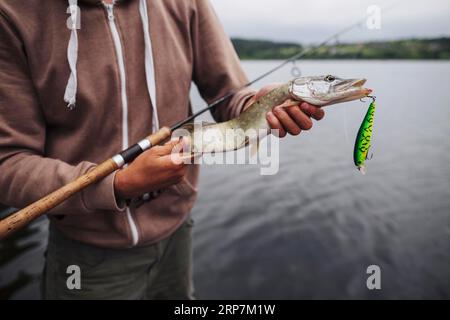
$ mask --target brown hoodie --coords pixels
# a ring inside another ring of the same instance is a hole
[[[78,44],[76,106],[71,112],[63,98],[71,71],[68,62],[68,45],[71,34],[65,23],[69,17],[67,0],[0,0],[0,202],[15,207],[23,207],[81,175],[106,158],[117,153],[126,145],[135,143],[152,131],[152,104],[147,84],[145,45],[145,35],[140,13],[141,0],[122,0],[115,4],[113,18],[119,37],[114,39],[110,18],[104,5],[98,0],[79,0],[81,19],[81,29],[77,30]],[[156,107],[160,126],[171,125],[185,118],[190,112],[189,91],[193,80],[208,103],[247,82],[231,44],[207,0],[146,0],[156,87]],[[113,186],[114,174],[70,199],[50,212],[50,218],[60,230],[73,239],[103,247],[123,247],[147,245],[165,238],[177,229],[189,213],[195,203],[198,166],[191,166],[186,181],[165,190],[156,198],[138,207],[120,208],[116,203]],[[217,107],[213,115],[218,122],[237,116],[253,91],[241,90],[226,104]],[[120,68],[121,57],[124,68]]]

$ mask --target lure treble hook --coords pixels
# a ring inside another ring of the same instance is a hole
[[[372,99],[372,103],[376,102],[376,96],[372,96],[370,95],[364,98],[361,98],[360,101],[364,103],[366,102],[365,99],[365,98],[369,98]]]

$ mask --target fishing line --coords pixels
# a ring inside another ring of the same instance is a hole
[[[349,145],[351,144],[351,141],[349,137],[348,126],[347,115],[348,111],[347,108],[342,109],[342,110],[344,118],[344,131],[346,144]],[[386,13],[390,11],[401,2],[403,1],[401,0],[399,0],[386,7],[383,9],[381,9],[381,12],[385,14]]]
[[[204,108],[194,113],[183,121],[179,122],[171,127],[172,132],[173,131],[192,121],[197,117],[205,112],[210,110],[234,96],[234,94],[243,89],[249,87],[270,75],[275,72],[281,69],[285,66],[290,63],[294,63],[301,58],[310,53],[326,45],[330,42],[351,31],[354,29],[359,27],[367,20],[368,16],[363,16],[365,17],[352,24],[333,34],[317,45],[308,47],[302,50],[296,54],[285,60],[281,63],[275,67],[262,74],[256,78],[244,85],[230,92],[208,105]],[[393,3],[393,4],[382,9],[383,15],[390,11],[403,0],[398,1]]]

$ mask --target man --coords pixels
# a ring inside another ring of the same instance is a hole
[[[120,1],[76,0],[0,0],[0,202],[15,207],[23,207],[85,173],[105,158],[116,153],[162,126],[173,124],[187,117],[190,111],[189,94],[191,80],[197,85],[204,99],[210,102],[247,82],[231,44],[207,0],[124,0]],[[172,163],[170,154],[177,141],[148,150],[128,166],[81,192],[50,212],[50,233],[42,284],[44,299],[193,299],[191,271],[191,221],[189,214],[195,202],[198,166]],[[266,116],[269,123],[284,136],[287,132],[296,135],[312,126],[311,118],[322,119],[323,110],[306,104],[284,110],[277,108]],[[230,101],[219,106],[212,112],[216,121],[223,121],[237,116],[255,95],[255,91],[246,89],[238,92]],[[67,270],[79,269],[80,285],[69,285]],[[80,20],[80,29],[73,27]]]

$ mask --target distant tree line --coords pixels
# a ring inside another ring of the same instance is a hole
[[[358,43],[342,43],[322,47],[307,54],[303,59],[442,59],[450,59],[450,38],[442,37],[444,38],[424,39],[412,39],[389,41],[382,41]],[[258,60],[261,59],[286,59],[303,49],[302,44],[283,42],[276,42],[261,40],[253,40],[233,38],[232,41],[240,58],[245,60],[250,59]]]

